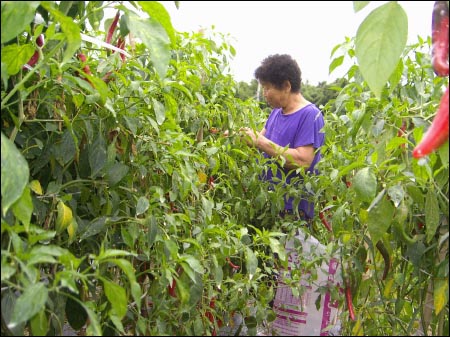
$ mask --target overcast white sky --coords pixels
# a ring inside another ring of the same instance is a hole
[[[169,12],[174,28],[178,31],[190,32],[213,26],[215,31],[231,35],[231,44],[236,50],[236,55],[231,63],[232,72],[236,80],[250,82],[253,78],[253,72],[266,56],[277,53],[289,53],[299,62],[303,75],[303,81],[315,85],[321,81],[331,82],[338,77],[342,76],[347,67],[341,66],[329,76],[328,71],[331,60],[331,51],[336,45],[344,42],[346,37],[355,37],[359,25],[370,12],[386,2],[373,2],[358,13],[354,13],[352,1],[266,1],[262,2],[244,1],[181,1],[178,11],[173,1],[161,1]],[[431,35],[431,20],[434,1],[398,1],[408,15],[408,44],[417,42],[417,35],[425,38]]]

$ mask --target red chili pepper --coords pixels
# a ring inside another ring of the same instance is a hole
[[[119,22],[120,15],[120,11],[117,11],[117,12],[113,21],[108,31],[105,41],[107,43],[111,43],[112,37],[117,26],[118,20]]]
[[[91,75],[92,75],[92,73],[90,69],[89,65],[85,64],[87,62],[87,58],[86,57],[83,53],[79,53],[78,55],[78,59],[84,64],[83,70],[86,74]]]
[[[240,268],[240,266],[236,265],[233,263],[231,261],[229,257],[226,257],[226,260],[231,267],[236,270]]]
[[[27,63],[27,64],[31,67],[35,65],[39,59],[39,52],[36,50],[32,56]]]
[[[398,137],[404,137],[406,134],[406,127],[407,125],[405,120],[404,122],[403,120],[402,125],[398,131],[397,136]],[[401,148],[405,148],[406,143],[402,143],[404,144],[401,144]]]
[[[172,281],[172,284],[168,286],[169,295],[173,297],[177,297],[176,292],[176,281],[174,278]]]
[[[347,307],[349,311],[349,316],[352,321],[355,321],[355,315],[352,301],[352,297],[351,288],[348,280],[346,280],[345,295],[346,299]]]
[[[323,211],[319,212],[319,217],[322,223],[327,229],[328,231],[332,232],[332,228],[325,216],[323,212],[321,212]]]
[[[83,71],[88,75],[92,75],[92,73],[89,66],[90,65],[85,64],[88,61],[87,60],[86,56],[82,53],[79,53],[77,56],[80,61],[85,65],[83,67]],[[82,78],[86,81],[93,87],[95,87],[94,86],[91,81],[87,78]]]
[[[31,67],[35,65],[39,59],[39,52],[37,49],[27,63],[29,67],[30,66]],[[36,40],[36,43],[38,47],[43,47],[44,43],[44,35],[42,34],[38,36]]]
[[[45,35],[41,34],[37,37],[36,42],[36,43],[39,47],[43,47],[44,43],[44,36]]]
[[[215,185],[215,181],[214,176],[210,176],[208,180],[208,183],[209,189],[213,189]]]
[[[432,14],[432,64],[435,75],[443,77],[449,75],[449,8],[448,1],[435,1]]]
[[[119,36],[116,47],[120,49],[124,50],[125,44],[125,39],[120,36]],[[123,62],[125,62],[126,58],[126,56],[124,54],[120,53],[120,56]]]
[[[420,158],[428,154],[437,149],[447,141],[449,136],[449,88],[447,88],[446,91],[442,97],[440,103],[437,113],[433,120],[431,125],[422,139],[418,145],[414,149],[412,153],[413,157]]]
[[[211,311],[207,311],[205,314],[205,315],[209,320],[210,322],[214,324],[215,320],[215,318],[212,312]],[[215,309],[215,297],[213,297],[210,301],[209,307],[212,309]],[[220,327],[222,326],[222,322],[221,320],[217,320],[217,324],[219,328]],[[213,335],[211,336],[216,336],[217,334],[215,328],[214,328],[211,334]]]

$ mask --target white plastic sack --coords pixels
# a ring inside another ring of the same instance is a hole
[[[316,291],[319,286],[324,286],[331,283],[338,286],[342,285],[341,269],[338,256],[331,258],[330,263],[323,262],[317,273],[318,278],[310,286],[308,280],[308,274],[302,275],[301,285],[306,286],[306,291],[302,294],[300,298],[294,296],[290,287],[283,282],[284,269],[279,274],[277,291],[275,296],[273,308],[276,314],[276,318],[272,325],[272,334],[283,336],[318,336],[339,335],[340,325],[338,318],[338,301],[331,301],[331,296],[329,292],[322,296],[319,310],[317,310],[315,302],[320,294]],[[286,253],[289,254],[288,266],[289,270],[284,277],[290,277],[290,270],[299,266],[300,258],[310,260],[325,253],[325,247],[313,236],[307,235],[300,229],[296,237],[302,244],[303,248],[303,252],[300,257],[294,248],[294,239],[289,240],[286,244]]]

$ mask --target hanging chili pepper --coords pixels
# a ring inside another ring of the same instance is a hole
[[[176,292],[176,281],[174,277],[172,281],[172,282],[168,287],[169,295],[173,297],[177,297]]]
[[[38,50],[37,49],[27,63],[27,65],[31,67],[35,65],[39,59],[39,57],[40,55]],[[42,34],[36,38],[36,43],[38,47],[42,48],[44,44],[44,35]],[[24,65],[24,69],[25,68],[31,69],[29,67],[25,67]]]
[[[86,56],[82,53],[78,53],[77,58],[84,64],[83,69],[84,73],[88,75],[92,75],[92,73],[88,64],[86,64],[87,60]],[[87,78],[82,78],[86,81],[92,85],[90,86],[93,86],[92,82]]]
[[[84,72],[89,75],[92,75],[92,73],[90,69],[89,65],[86,64],[87,60],[86,56],[82,53],[79,53],[77,56],[80,61],[84,64],[83,69]]]
[[[236,270],[240,268],[240,266],[236,265],[233,263],[231,261],[229,257],[226,257],[226,260],[231,267],[232,268]]]
[[[346,284],[345,289],[345,295],[346,299],[347,307],[349,311],[349,316],[352,321],[355,321],[355,315],[352,300],[352,296],[350,284],[349,280],[347,279],[345,283]]]
[[[385,280],[387,276],[391,266],[391,263],[389,254],[386,248],[381,240],[379,240],[376,245],[376,246],[383,258],[385,264],[382,280]]]
[[[125,46],[125,39],[121,36],[119,36],[116,47],[122,50],[124,50]],[[126,56],[124,54],[120,53],[119,54],[123,62],[125,62],[126,58]]]
[[[328,231],[332,232],[332,230],[331,226],[325,216],[323,212],[321,212],[323,211],[319,212],[319,217],[322,223],[327,229]]]
[[[449,75],[449,8],[448,1],[435,1],[432,14],[432,64],[435,75],[443,77]]]
[[[119,20],[120,16],[120,11],[117,11],[117,12],[113,21],[108,31],[105,41],[107,43],[111,43],[112,37],[114,33],[117,26],[117,24]]]
[[[413,157],[420,158],[428,154],[437,149],[447,141],[449,136],[449,88],[447,88],[446,91],[442,97],[440,103],[437,113],[433,120],[431,125],[422,139],[418,145],[414,149],[412,153]]]
[[[397,137],[405,137],[406,135],[406,128],[407,124],[405,120],[404,119],[400,128],[397,133]],[[405,148],[407,144],[403,143],[399,146],[402,148]]]
[[[209,320],[210,322],[214,324],[216,320],[212,312],[211,311],[207,311],[205,314],[205,315]],[[214,310],[215,308],[215,297],[212,297],[212,299],[210,301],[209,307]],[[222,322],[219,318],[219,320],[217,320],[217,326],[220,328],[222,326]],[[217,336],[217,333],[215,328],[214,328],[211,334],[213,336]]]

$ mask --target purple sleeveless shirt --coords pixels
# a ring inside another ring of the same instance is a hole
[[[320,110],[313,104],[309,104],[296,112],[288,115],[282,115],[282,108],[276,108],[272,110],[265,125],[266,132],[265,137],[277,144],[283,147],[295,148],[301,146],[313,145],[314,149],[317,150],[311,166],[305,172],[318,173],[314,168],[321,158],[320,148],[324,142],[324,134],[322,129],[324,125],[324,119]],[[314,215],[314,203],[304,199],[301,199],[298,205],[298,211],[302,210],[310,220]],[[284,175],[286,178],[286,184],[290,184],[291,178],[297,175],[294,170],[288,175],[289,169],[283,168],[279,164],[276,175],[280,180],[282,175],[280,170],[284,171]],[[285,210],[293,210],[293,198],[285,199]],[[272,169],[267,169],[263,178],[272,182],[273,175]],[[300,193],[308,193],[300,186],[298,186]],[[265,158],[270,158],[270,156],[264,153]]]

